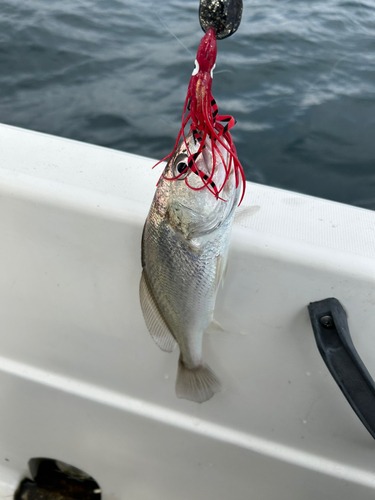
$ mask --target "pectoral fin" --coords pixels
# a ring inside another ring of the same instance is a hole
[[[210,324],[205,330],[205,333],[212,334],[220,333],[224,333],[225,331],[225,330],[221,325],[220,323],[213,319]]]
[[[146,325],[151,335],[155,342],[163,351],[172,352],[177,345],[176,341],[165,322],[158,308],[152,293],[147,282],[144,270],[143,269],[140,284],[140,301],[142,310]]]
[[[234,216],[234,223],[238,225],[243,225],[241,226],[247,227],[248,222],[250,218],[254,215],[260,210],[260,206],[258,205],[254,205],[252,206],[241,206],[237,208]]]

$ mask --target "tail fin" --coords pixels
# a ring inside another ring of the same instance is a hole
[[[184,365],[180,356],[178,367],[178,371],[176,383],[176,393],[177,397],[186,399],[200,403],[210,399],[213,395],[221,390],[221,384],[219,380],[208,365],[202,365],[195,369],[191,370]]]

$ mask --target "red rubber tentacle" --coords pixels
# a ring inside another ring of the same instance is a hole
[[[185,181],[186,185],[191,189],[195,191],[197,191],[201,190],[205,187],[218,199],[225,202],[228,201],[220,197],[212,190],[210,186],[206,186],[204,185],[200,187],[196,188],[189,185],[187,181],[188,178],[186,178]]]
[[[221,140],[213,126],[209,123],[208,122],[208,126],[211,132],[214,136],[214,138],[229,152],[227,153],[233,154],[231,150],[229,149],[228,148]]]
[[[216,145],[215,146],[220,157],[226,173],[224,180],[219,190],[219,194],[222,191],[225,185],[229,178],[231,166],[232,158],[233,157],[229,156],[229,165],[227,166],[221,153],[219,149]]]
[[[212,124],[209,122],[207,122],[207,125],[209,129],[215,140],[216,140],[229,152],[227,153],[233,154],[232,152],[221,140]]]
[[[185,101],[182,115],[181,124],[181,128],[178,135],[175,145],[173,149],[173,153],[175,151],[178,145],[180,138],[184,131],[186,125],[191,117],[191,109],[185,118],[188,102],[191,96],[189,90],[188,91]]]
[[[210,136],[211,142],[211,150],[213,161],[213,166],[212,171],[210,176],[210,180],[214,179],[213,178],[214,172],[214,166],[216,166],[215,146],[214,140],[212,136],[212,135]]]
[[[214,148],[212,152],[212,156],[216,155],[215,150],[215,148],[218,152],[219,150],[215,143],[214,144]],[[227,170],[226,165],[224,161],[224,159],[221,155],[220,153],[221,159],[222,159],[225,170],[226,172]],[[215,136],[214,138],[212,132],[211,135],[211,141],[213,137],[214,140],[215,142]],[[215,130],[214,128],[213,130]]]
[[[162,159],[155,164],[152,168],[153,169],[161,163],[172,156],[174,152],[173,150],[172,153],[171,153],[167,156]]]
[[[238,206],[240,205],[244,197],[246,189],[246,180],[244,172],[241,164],[237,156],[236,149],[232,140],[233,146],[233,148],[236,154],[234,158],[235,168],[235,173],[236,171],[238,177],[238,170],[240,175],[242,183],[242,193]],[[239,184],[239,178],[236,187],[237,188]]]
[[[212,190],[210,186],[205,184],[205,181],[201,178],[203,185],[199,187],[195,187],[191,186],[188,182],[188,177],[186,177],[185,180],[186,185],[191,189],[195,191],[199,191],[205,188],[207,188],[212,194],[216,196],[214,191]],[[197,174],[201,177],[199,173]],[[199,169],[198,172],[200,172]]]
[[[241,174],[241,177],[244,178],[244,174],[242,166],[238,159],[237,153],[231,135],[227,130],[224,135],[224,137],[227,141],[230,147],[230,155],[231,157],[234,161],[234,167],[236,175],[236,189],[238,186],[238,174],[237,170],[239,169]]]
[[[231,156],[236,156],[236,153],[233,153],[233,149],[232,148],[227,146],[220,140],[219,135],[220,134],[217,134],[215,129],[211,124],[210,122],[206,123],[213,133],[215,138],[227,151]],[[232,138],[230,141],[233,146],[233,143]],[[221,127],[225,128],[220,124],[220,128]],[[226,134],[228,132],[227,130]]]
[[[200,153],[202,152],[205,146],[205,143],[207,135],[207,131],[205,130],[203,133],[203,135],[201,139],[199,150],[196,152]]]
[[[214,149],[214,142],[211,134],[211,144],[212,162],[212,166],[211,173],[208,178],[206,182],[211,183],[213,179],[216,167],[216,157]],[[206,122],[211,119],[212,121],[211,103],[212,99],[212,95],[210,93],[210,99],[208,103],[207,100],[207,95],[205,102],[206,106],[204,116],[205,122]],[[205,126],[205,131],[206,137],[209,132],[209,130],[207,126]],[[207,110],[209,114],[207,121]]]
[[[227,174],[229,175],[230,171],[230,167],[228,166],[227,165],[221,153],[219,148],[218,148],[215,143],[215,146],[219,154],[225,169]],[[229,153],[229,158],[233,157],[230,154]]]
[[[236,121],[233,116],[229,115],[217,115],[216,119],[217,119],[218,122],[224,121],[227,122],[225,126],[224,127],[221,123],[222,130],[220,134],[221,135],[223,135],[236,125]]]
[[[188,90],[184,105],[181,122],[182,125],[178,139],[183,135],[185,145],[187,145],[184,131],[185,127],[189,120],[189,119],[193,120],[194,115],[193,104],[193,97],[191,87],[191,80],[189,83]],[[188,106],[189,98],[190,100],[190,110],[185,120],[186,111]],[[175,150],[176,148],[178,146],[175,146]]]
[[[201,179],[203,184],[204,185],[196,188],[191,186],[188,182],[188,178],[186,176],[185,182],[187,186],[196,191],[198,191],[206,187],[210,192],[216,196],[217,190],[216,184],[213,192],[210,186],[211,186],[211,181],[209,181],[209,178],[205,179],[204,178],[204,173],[200,171],[195,162],[194,156],[192,155],[191,155],[188,160],[188,164],[192,159],[193,163],[193,165],[189,168],[191,169],[193,173],[197,173]]]
[[[222,157],[222,155],[219,149],[218,150],[218,154],[221,156],[223,165],[225,169],[226,174],[221,186],[219,190],[219,193],[224,189],[225,185],[229,178],[231,165],[232,158],[230,157],[229,163],[228,167],[225,163]]]
[[[245,193],[246,185],[246,181],[243,169],[241,167],[240,172],[240,173],[242,181],[242,194],[240,200],[238,204],[238,206],[242,203]]]
[[[176,176],[172,177],[168,177],[164,176],[164,173],[162,173],[161,178],[162,176],[165,180],[170,181],[177,180],[181,178],[181,176],[185,174],[186,170],[186,168],[184,171],[180,173]]]
[[[156,163],[152,168],[154,168],[164,161],[172,156],[176,150],[181,136],[182,134],[182,130],[186,125],[188,122],[190,118],[190,113],[189,113],[185,120],[185,122],[182,122],[182,127],[180,130],[178,135],[173,149],[171,153]],[[186,102],[188,98],[187,96],[186,100]]]
[[[213,127],[210,122],[207,122],[207,125],[211,131],[214,135],[215,139],[226,149],[230,156],[234,161],[234,167],[236,174],[237,172],[236,179],[236,189],[238,186],[238,170],[240,171],[240,175],[243,183],[243,187],[241,199],[239,204],[242,202],[244,195],[246,183],[244,174],[243,169],[238,159],[235,147],[231,135],[227,130],[224,135],[227,135],[226,139],[230,138],[228,142],[230,146],[229,148],[221,141]],[[226,183],[223,183],[223,187],[224,185]]]
[[[240,171],[240,174],[243,181],[245,178],[242,166],[238,159],[238,157],[236,149],[232,138],[230,133],[228,131],[225,135],[226,139],[230,142],[231,147],[234,153],[234,160],[235,158],[234,166],[236,177],[236,188],[238,187],[239,183],[238,171]],[[243,192],[245,189],[246,184],[243,184]]]

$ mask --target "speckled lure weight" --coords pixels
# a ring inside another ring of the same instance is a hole
[[[199,16],[200,24],[205,33],[210,26],[215,30],[216,38],[221,39],[227,38],[237,31],[241,21],[243,6],[242,0],[200,0]]]

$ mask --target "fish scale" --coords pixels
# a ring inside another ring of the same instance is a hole
[[[213,309],[215,300],[214,288],[217,258],[223,250],[220,241],[215,240],[207,242],[202,252],[198,256],[196,250],[192,250],[185,244],[176,240],[175,236],[167,221],[160,218],[151,216],[145,231],[144,241],[146,260],[146,271],[149,277],[155,296],[159,297],[158,303],[160,311],[179,344],[186,364],[192,365],[191,357],[195,359],[195,364],[201,362],[201,348],[193,352],[188,348],[194,336],[189,333],[198,330],[202,333],[209,326],[211,319],[210,314]]]

